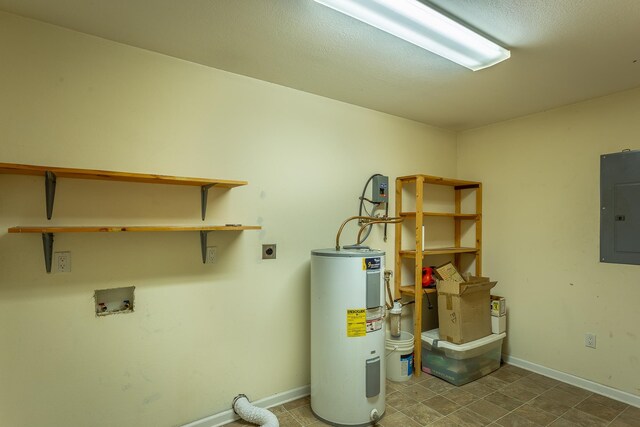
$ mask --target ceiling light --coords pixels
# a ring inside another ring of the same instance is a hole
[[[494,65],[510,57],[510,51],[498,45],[418,1],[414,0],[314,0],[317,2],[382,30],[468,68],[475,71]]]

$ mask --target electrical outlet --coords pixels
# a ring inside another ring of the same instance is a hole
[[[596,348],[596,335],[591,333],[586,333],[585,336],[585,346],[591,348]]]
[[[206,264],[214,264],[217,259],[217,248],[214,246],[209,246],[207,247],[206,256]]]
[[[265,244],[263,245],[262,246],[262,259],[276,259],[276,244]]]
[[[66,273],[71,272],[71,252],[55,252],[55,258],[56,272],[62,273]]]

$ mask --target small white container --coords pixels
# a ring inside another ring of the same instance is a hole
[[[413,373],[413,363],[414,335],[408,332],[401,331],[398,338],[392,337],[388,331],[386,335],[385,346],[386,372],[386,378],[395,382],[404,382],[409,380]]]
[[[507,333],[491,334],[483,338],[463,344],[455,344],[439,339],[439,329],[435,329],[421,333],[422,347],[422,371],[441,378],[455,385],[461,385],[475,380],[499,368],[500,364],[502,343]]]

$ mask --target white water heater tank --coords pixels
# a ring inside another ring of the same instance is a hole
[[[318,418],[334,425],[363,426],[372,424],[382,416],[385,410],[385,352],[384,291],[384,251],[359,248],[355,249],[321,249],[311,251],[311,409]]]

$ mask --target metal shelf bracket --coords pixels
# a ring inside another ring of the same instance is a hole
[[[207,241],[208,231],[200,231],[200,240],[201,244],[202,260],[203,264],[206,263],[207,247]]]
[[[45,171],[45,185],[46,207],[47,219],[50,220],[52,216],[56,186],[56,175],[50,171]]]
[[[47,273],[51,273],[52,260],[53,244],[54,238],[53,233],[42,233],[43,246],[44,250],[45,265]]]
[[[209,185],[205,185],[201,186],[201,203],[202,219],[204,222],[206,215],[208,190],[214,185],[212,184],[207,184]]]

